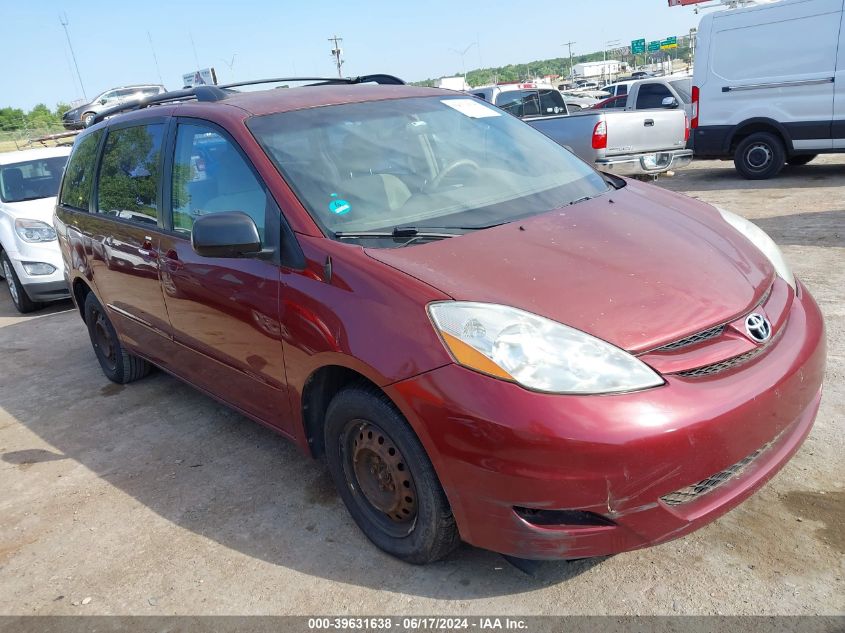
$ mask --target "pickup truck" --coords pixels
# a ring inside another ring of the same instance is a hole
[[[586,110],[562,116],[528,117],[522,119],[600,170],[620,175],[658,174],[673,169],[679,169],[688,165],[694,156],[692,150],[685,149],[689,136],[689,121],[683,110],[655,110],[616,111],[612,110]]]
[[[599,169],[621,175],[657,174],[688,165],[692,159],[692,151],[685,148],[689,134],[689,121],[682,109],[644,110],[627,112],[621,111],[586,110],[570,112],[559,91],[535,84],[506,84],[472,89],[471,94],[494,104],[531,125]]]

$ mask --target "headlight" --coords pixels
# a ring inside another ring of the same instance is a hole
[[[794,276],[781,251],[772,239],[760,228],[745,218],[719,207],[715,207],[719,212],[724,220],[743,235],[769,259],[779,276],[791,286],[794,290],[796,286]]]
[[[30,243],[49,242],[57,239],[56,233],[53,227],[41,221],[26,219],[15,219],[15,230],[18,236],[23,240]]]
[[[501,305],[469,302],[441,302],[429,304],[428,311],[432,321],[455,360],[461,365],[492,376],[515,382],[529,389],[552,393],[591,394],[633,391],[662,385],[664,381],[649,367],[625,351],[580,331],[540,316],[518,309]]]

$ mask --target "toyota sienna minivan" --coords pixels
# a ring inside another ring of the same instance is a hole
[[[820,310],[768,235],[738,215],[643,183],[602,174],[518,119],[467,94],[404,85],[387,75],[249,92],[209,86],[162,95],[123,113],[105,113],[77,139],[62,181],[55,220],[68,281],[103,372],[112,382],[129,383],[157,366],[292,440],[308,455],[325,458],[339,494],[364,534],[381,549],[413,564],[438,560],[463,542],[524,559],[576,559],[640,548],[683,536],[733,508],[769,480],[799,448],[817,416],[826,351]]]

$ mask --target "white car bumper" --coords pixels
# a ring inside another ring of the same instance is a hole
[[[16,238],[15,242],[16,251],[9,249],[6,253],[27,295],[34,301],[41,302],[52,301],[67,298],[70,294],[64,274],[62,258],[57,241],[38,243],[28,243]],[[54,269],[45,274],[34,274],[37,270],[34,264],[46,264]]]
[[[673,169],[679,169],[687,166],[693,160],[693,150],[678,150],[640,154],[615,156],[597,159],[595,164],[597,169],[619,175],[658,174]]]

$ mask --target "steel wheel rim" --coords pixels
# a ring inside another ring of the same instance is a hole
[[[761,143],[756,143],[748,148],[746,152],[746,162],[754,171],[762,171],[772,162],[773,156],[771,149],[768,145]]]
[[[405,537],[413,531],[418,513],[417,494],[414,478],[403,455],[390,436],[377,425],[365,420],[356,419],[349,422],[340,438],[345,476],[350,487],[356,493],[355,498],[360,508],[383,532],[393,537]]]
[[[9,290],[11,296],[15,304],[19,304],[19,298],[17,288],[14,281],[11,269],[7,261],[3,260],[3,266],[4,274]]]
[[[114,341],[110,331],[108,327],[105,315],[99,310],[94,310],[93,344],[95,349],[100,357],[111,370],[116,369],[116,351]]]

